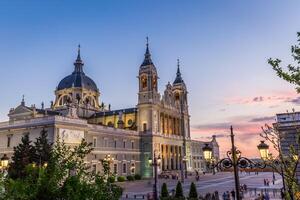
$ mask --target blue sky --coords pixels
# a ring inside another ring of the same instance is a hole
[[[0,67],[1,81],[0,120],[6,120],[9,108],[17,106],[25,93],[26,104],[36,104],[38,107],[43,100],[47,106],[54,97],[54,90],[61,79],[72,72],[78,42],[82,47],[82,57],[85,63],[84,70],[97,84],[101,93],[101,101],[111,104],[113,109],[136,106],[137,100],[137,80],[138,68],[142,61],[145,48],[145,38],[149,35],[151,53],[159,74],[159,86],[161,93],[168,81],[174,81],[176,70],[176,59],[180,58],[183,77],[188,87],[192,129],[194,138],[204,139],[211,134],[220,134],[219,140],[225,144],[221,151],[227,149],[226,139],[220,136],[228,133],[228,125],[232,124],[236,127],[238,143],[243,148],[243,144],[251,142],[253,149],[245,154],[255,155],[254,151],[259,127],[270,120],[276,113],[298,108],[297,96],[293,86],[279,79],[267,63],[268,57],[279,57],[287,62],[291,61],[290,54],[290,46],[296,42],[296,32],[300,30],[300,26],[297,22],[300,18],[300,1],[184,1],[168,0],[164,1],[120,0],[118,1],[0,1]]]

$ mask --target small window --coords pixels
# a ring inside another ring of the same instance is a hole
[[[114,174],[117,174],[117,164],[114,164],[113,170]]]
[[[114,140],[114,148],[117,148],[117,140]]]
[[[8,135],[7,138],[7,147],[9,148],[11,144],[11,139],[12,135]]]
[[[97,145],[97,138],[95,136],[93,139],[93,147],[96,147]]]
[[[143,131],[147,131],[147,123],[143,123]]]
[[[126,141],[123,141],[123,148],[126,148]]]
[[[131,148],[134,149],[134,141],[131,141]]]
[[[104,139],[104,147],[108,147],[108,140],[106,139]]]
[[[126,163],[123,163],[123,173],[127,173],[127,169],[125,168],[127,168]]]

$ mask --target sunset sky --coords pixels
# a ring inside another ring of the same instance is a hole
[[[217,135],[221,148],[221,156],[229,149],[229,127],[233,124],[238,147],[244,155],[252,157],[259,156],[256,147],[259,142],[260,127],[266,123],[273,123],[275,114],[299,109],[300,97],[295,91],[294,86],[278,78],[267,62],[268,57],[281,58],[285,64],[292,61],[290,54],[290,46],[296,43],[296,32],[300,30],[300,11],[300,1],[263,1],[259,0],[237,1],[183,1],[167,0],[163,1],[121,0],[110,1],[31,1],[0,1],[0,70],[1,78],[0,121],[7,120],[8,109],[18,106],[24,93],[27,105],[35,104],[38,108],[43,100],[48,107],[54,98],[54,90],[61,79],[72,72],[78,44],[82,46],[82,58],[85,64],[84,71],[96,82],[101,93],[100,101],[112,105],[112,109],[134,107],[137,103],[138,81],[136,77],[145,52],[145,37],[149,37],[153,61],[157,68],[159,76],[159,88],[162,93],[168,81],[173,82],[176,74],[176,59],[180,58],[182,75],[189,91],[189,106],[191,117],[191,128],[193,139],[206,140],[213,134]]]

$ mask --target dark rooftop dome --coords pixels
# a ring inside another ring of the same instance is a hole
[[[75,87],[80,87],[98,92],[98,90],[97,86],[93,80],[87,76],[84,73],[82,68],[84,64],[83,63],[80,56],[80,47],[79,45],[78,51],[78,55],[76,60],[74,64],[75,68],[73,73],[70,75],[62,79],[58,85],[57,90],[61,90],[63,89]]]

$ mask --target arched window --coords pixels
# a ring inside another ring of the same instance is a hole
[[[123,173],[127,173],[127,168],[126,163],[123,163]]]
[[[112,127],[114,127],[113,123],[110,121],[109,121],[107,125],[107,126]]]
[[[147,76],[145,75],[144,74],[141,78],[141,84],[142,90],[148,89],[147,88]]]
[[[71,97],[67,95],[65,95],[61,97],[60,96],[59,103],[60,106],[67,105],[67,104],[72,102],[71,99]]]

